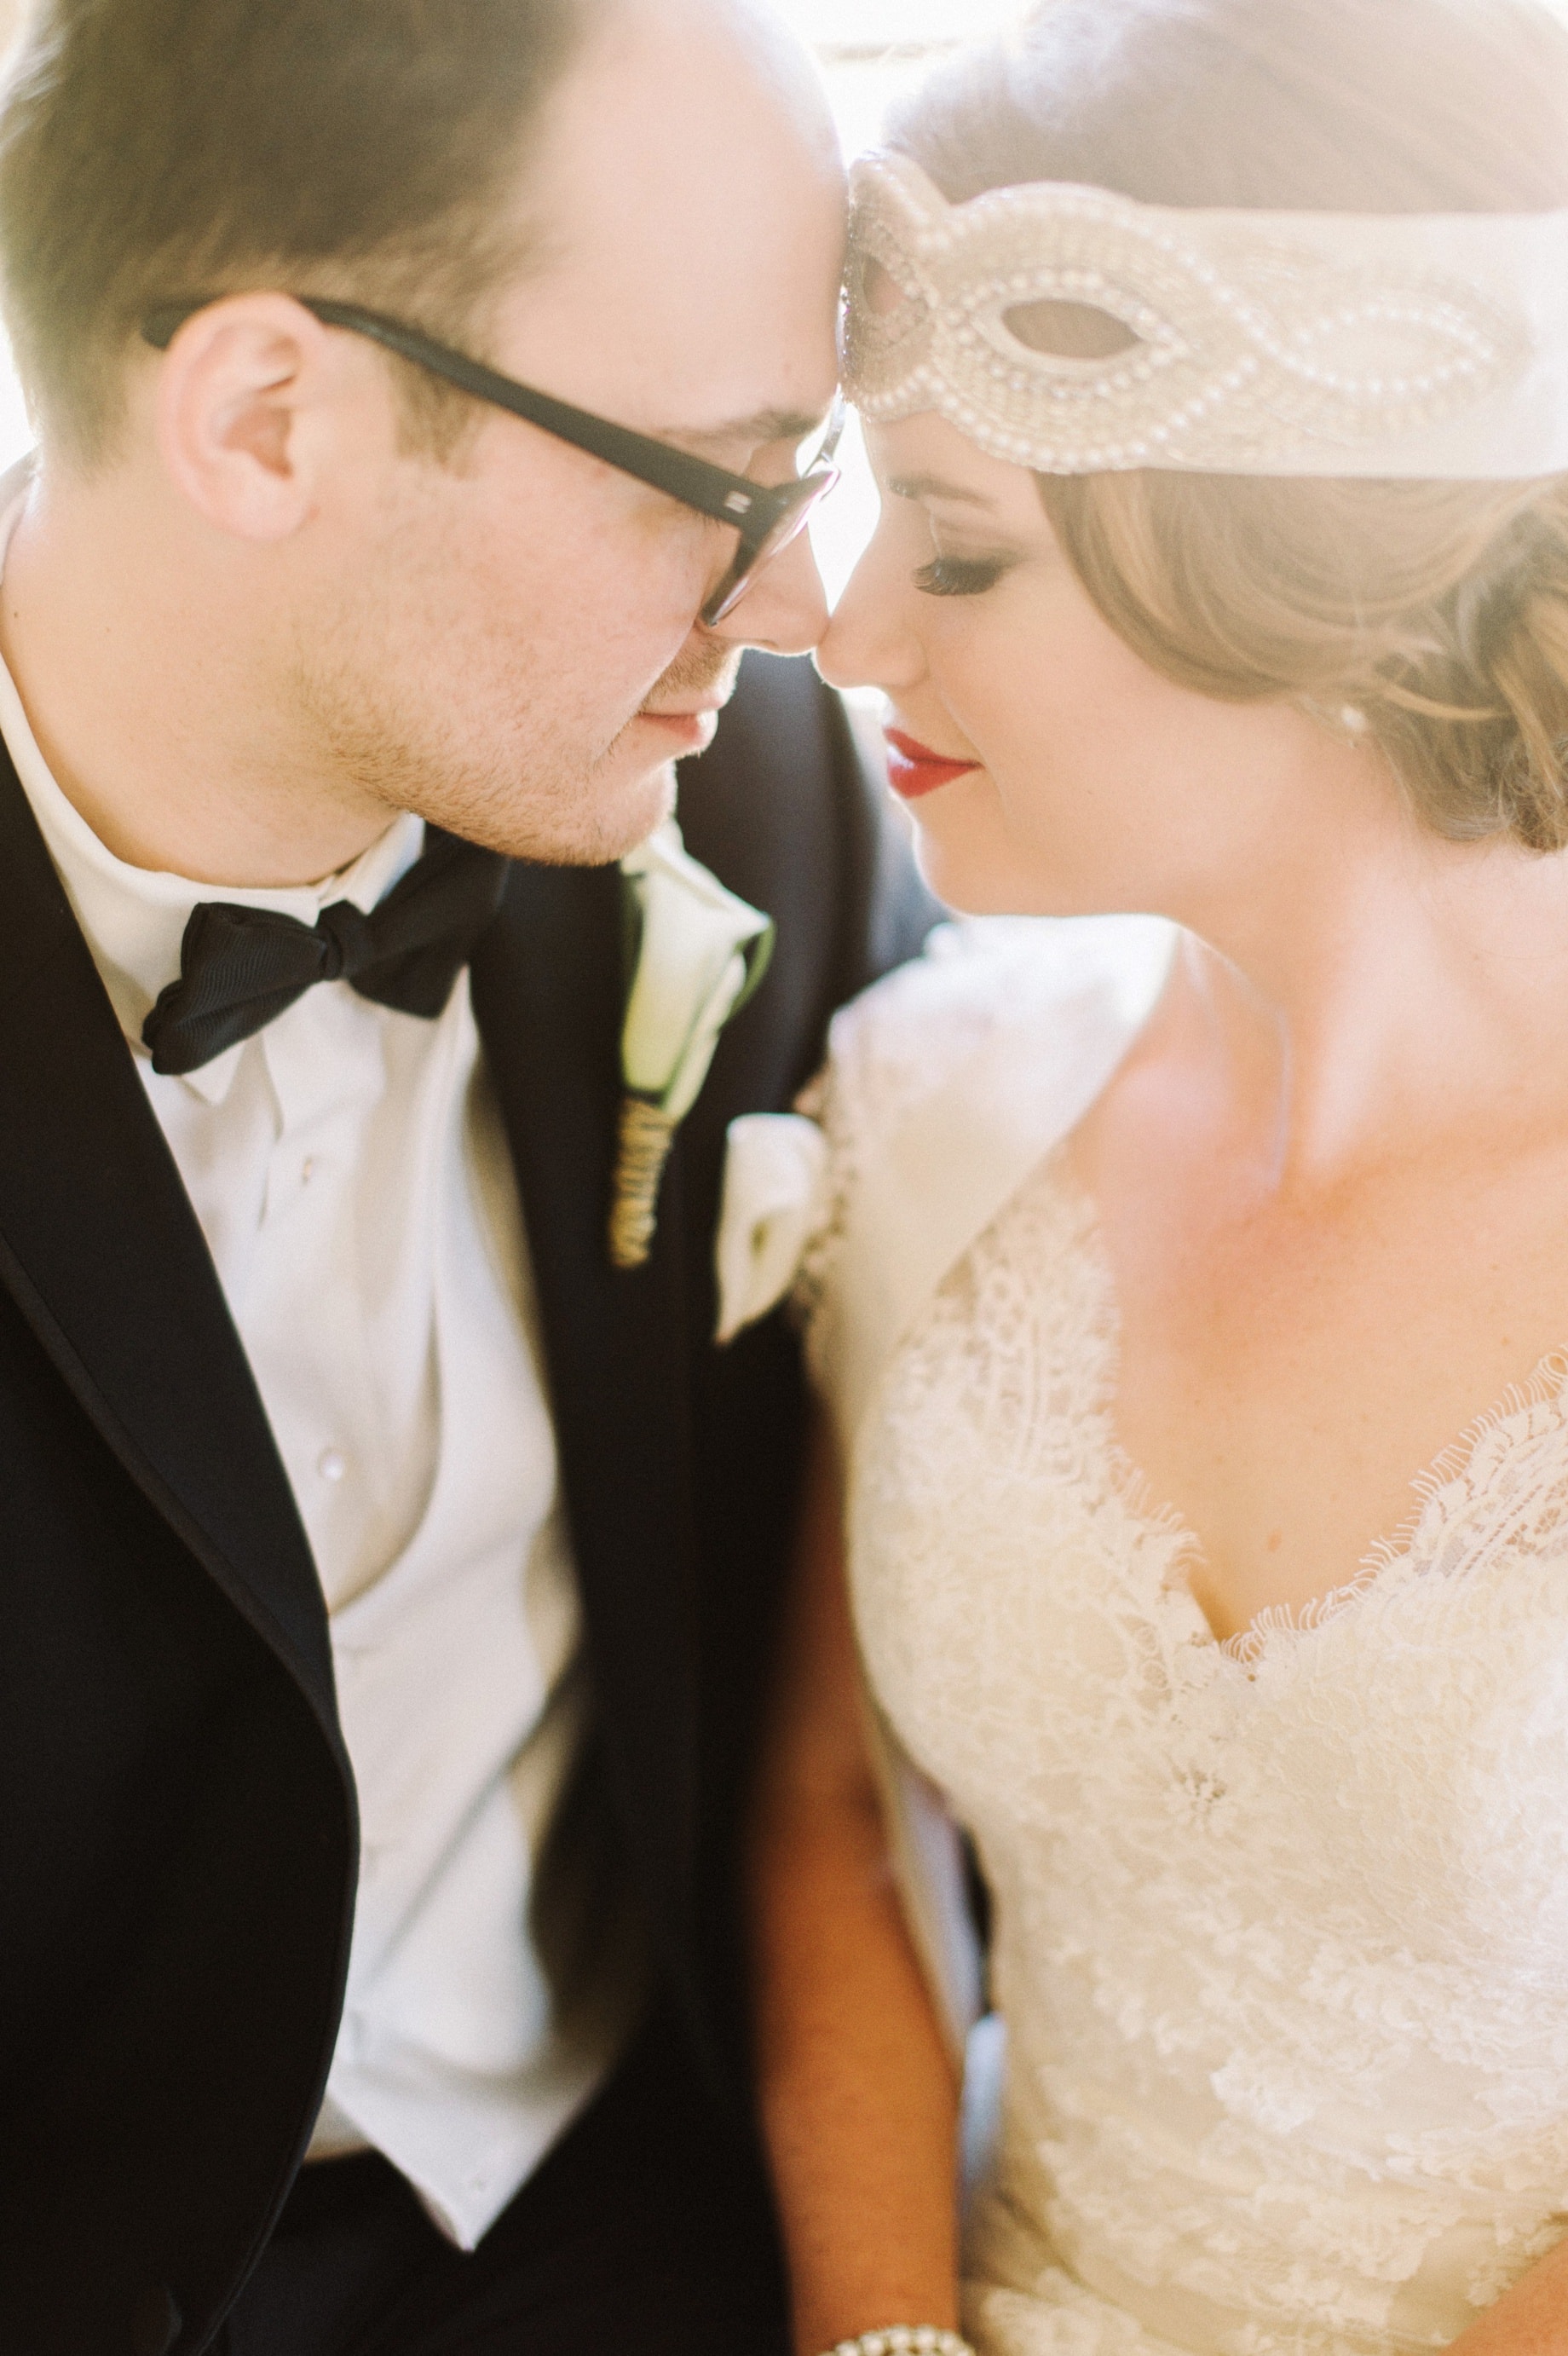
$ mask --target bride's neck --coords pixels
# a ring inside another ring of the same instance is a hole
[[[1257,1154],[1273,1163],[1280,1181],[1321,1184],[1382,1159],[1479,1133],[1498,1138],[1568,1119],[1568,855],[1538,856],[1510,841],[1457,844],[1438,837],[1401,809],[1345,837],[1282,843],[1270,872],[1250,873],[1183,916],[1192,933],[1159,1023],[1172,1049],[1208,1066]]]

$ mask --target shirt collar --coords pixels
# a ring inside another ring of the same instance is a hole
[[[197,902],[214,900],[281,913],[314,926],[325,907],[345,898],[368,914],[421,856],[424,821],[412,813],[402,813],[357,861],[317,884],[294,887],[219,886],[196,883],[173,873],[138,868],[119,860],[104,845],[57,784],[37,743],[8,667],[0,659],[0,730],[37,824],[118,1019],[136,1055],[146,1057],[141,1025],[165,986],[179,976],[184,930]],[[217,1104],[226,1096],[246,1043],[241,1043],[185,1077],[199,1095]],[[25,501],[26,490],[0,519],[0,569]]]

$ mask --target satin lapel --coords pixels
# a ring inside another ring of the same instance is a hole
[[[680,1272],[679,1145],[662,1194],[660,1235],[645,1269],[620,1273],[609,1265],[606,1233],[619,1100],[619,1033],[624,1003],[618,871],[515,867],[499,917],[476,951],[471,972],[475,1012],[515,1157],[537,1288],[568,1511],[609,1766],[647,1890],[675,1954],[688,1942],[692,1847],[695,1679],[690,1601],[693,1552],[686,1332]]]
[[[202,1234],[4,745],[0,744],[0,1278],[80,1405],[128,1472],[304,1687],[336,1748],[338,1742],[325,1607],[309,1548],[272,1436]]]

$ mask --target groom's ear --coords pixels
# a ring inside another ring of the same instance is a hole
[[[262,543],[285,540],[306,522],[320,496],[325,471],[348,429],[348,412],[373,409],[379,375],[391,444],[390,384],[376,354],[356,351],[347,337],[331,335],[303,305],[283,294],[239,294],[202,307],[179,327],[160,361],[154,393],[155,440],[165,473],[192,508],[214,529],[240,539]],[[353,429],[362,435],[368,419],[360,412]]]

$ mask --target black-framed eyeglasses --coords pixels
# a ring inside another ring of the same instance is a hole
[[[363,335],[475,398],[508,412],[740,533],[735,559],[700,612],[702,624],[711,627],[733,611],[760,569],[796,538],[816,508],[840,478],[835,457],[846,414],[842,397],[836,401],[820,448],[804,474],[779,486],[763,486],[518,382],[379,312],[336,300],[296,296],[322,324]],[[142,321],[141,335],[154,348],[165,350],[186,320],[221,297],[210,295],[161,305]]]

